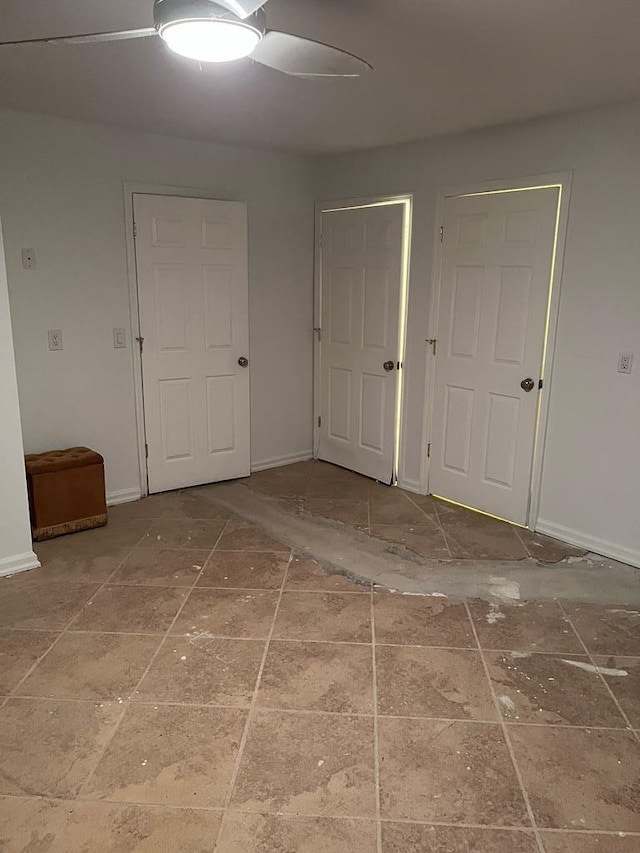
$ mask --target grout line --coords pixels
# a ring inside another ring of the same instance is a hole
[[[562,612],[583,648],[590,662],[598,670],[597,674],[615,705],[622,718],[626,724],[626,728],[630,731],[635,739],[640,742],[640,735],[634,728],[630,720],[604,676],[599,670],[598,665],[586,644],[560,601],[557,601]]]
[[[445,532],[439,512],[438,511],[437,504],[434,500],[434,505],[435,515],[438,525],[448,551],[449,551],[450,559],[454,559],[452,550],[450,545],[449,540]]]
[[[151,810],[169,810],[177,812],[189,812],[224,813],[223,807],[217,806],[187,805],[175,805],[167,803],[153,803],[133,801],[113,800],[108,797],[99,799],[78,797],[74,799],[66,797],[43,796],[24,793],[6,793],[1,796],[8,800],[29,800],[43,802],[75,804],[79,803],[97,805],[115,805],[124,808],[135,806]],[[383,824],[407,824],[415,826],[438,827],[458,829],[472,829],[484,831],[500,831],[533,835],[533,828],[525,825],[499,825],[462,822],[457,823],[434,820],[421,820],[404,817],[398,818],[380,818]],[[235,813],[254,817],[259,814],[295,818],[327,819],[334,821],[351,821],[373,823],[375,819],[370,815],[350,815],[325,813],[274,811],[263,808],[258,812],[240,807],[231,810]],[[544,827],[544,833],[562,836],[591,836],[640,838],[640,831],[601,829],[572,829]]]
[[[70,629],[80,616],[88,604],[106,585],[111,577],[119,570],[131,553],[135,546],[131,546],[130,549],[106,580],[99,584],[78,609],[76,613],[71,617],[67,621],[60,630],[59,634],[46,650],[27,671],[14,687],[1,704],[0,707],[4,707],[9,698],[17,695],[18,688],[22,686],[27,679]],[[46,628],[41,630],[46,632]]]
[[[203,562],[203,568],[196,574],[192,587],[187,592],[184,598],[168,628],[162,637],[149,663],[138,680],[126,701],[123,702],[123,710],[97,759],[93,765],[92,769],[85,778],[79,790],[79,795],[85,790],[88,784],[95,774],[102,760],[114,738],[125,715],[130,706],[131,698],[135,693],[148,673],[151,667],[157,658],[172,629],[185,606],[203,571],[209,558]],[[229,522],[227,521],[220,532],[217,542],[221,537]],[[211,549],[210,556],[214,549]]]
[[[515,752],[507,726],[502,715],[500,704],[497,698],[486,661],[468,603],[465,598],[464,603],[480,653],[485,674],[502,729],[504,739],[507,747],[526,808],[527,813],[531,824],[540,853],[546,853],[542,837],[538,828],[535,817],[521,771],[518,765]]]
[[[375,786],[376,829],[377,843],[377,853],[382,853],[381,795],[380,786],[380,761],[378,719],[378,696],[377,673],[376,644],[374,594],[371,587],[370,597],[372,665],[373,693],[373,717],[374,739],[374,764]]]
[[[293,557],[291,553],[282,581],[270,629],[265,645],[256,679],[253,695],[249,707],[245,724],[240,741],[231,777],[228,784],[224,802],[224,812],[213,851],[217,850],[219,840],[223,830],[233,794],[237,781],[249,733],[249,730],[255,714],[262,675],[264,671],[271,641],[272,640],[289,569]]]

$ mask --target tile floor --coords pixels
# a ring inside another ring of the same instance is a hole
[[[638,853],[640,849],[640,615],[623,604],[606,607],[539,602],[506,607],[480,601],[393,595],[324,572],[312,560],[296,560],[286,546],[227,513],[195,490],[152,498],[113,509],[108,527],[40,544],[43,569],[0,581],[0,851],[147,853],[537,853]]]
[[[424,557],[439,560],[516,560],[532,558],[553,564],[566,557],[585,554],[582,550],[429,496],[422,496],[380,484],[360,475],[320,461],[308,461],[256,473],[243,482],[252,490],[279,500],[283,506],[298,514],[316,516],[349,525],[377,538],[408,549]]]

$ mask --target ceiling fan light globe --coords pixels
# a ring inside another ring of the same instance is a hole
[[[249,56],[255,49],[262,39],[262,32],[244,21],[209,19],[184,19],[168,23],[160,27],[159,34],[172,51],[182,56],[204,62],[229,62]]]

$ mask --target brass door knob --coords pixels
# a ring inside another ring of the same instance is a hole
[[[243,356],[238,359],[238,365],[243,368],[247,368],[249,365],[249,359]]]
[[[525,392],[529,393],[534,389],[535,385],[534,380],[530,378],[526,378],[520,383],[521,387]]]
[[[386,372],[390,372],[394,370],[395,362],[390,360],[385,362],[384,361],[383,367]]]

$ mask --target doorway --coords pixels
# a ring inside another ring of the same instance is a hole
[[[132,197],[139,354],[142,427],[144,431],[144,457],[141,463],[149,494],[249,475],[250,469],[250,378],[248,305],[247,218],[245,204],[207,199],[133,192]]]
[[[562,183],[445,197],[442,218],[435,338],[429,340],[434,354],[431,438],[429,448],[429,493],[521,526],[528,526],[532,512],[533,480],[541,462],[541,416],[549,383],[550,360],[546,359],[557,300],[552,299],[560,220]]]
[[[319,205],[317,211],[318,245],[316,261],[315,447],[316,457],[388,484],[395,482],[398,466],[401,418],[411,220],[411,198],[403,197],[369,202]]]

